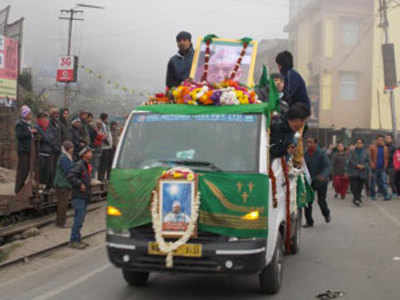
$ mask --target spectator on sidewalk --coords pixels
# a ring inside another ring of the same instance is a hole
[[[80,110],[79,116],[80,122],[81,120],[80,135],[81,139],[85,142],[85,145],[90,145],[90,138],[88,128],[88,112],[83,110],[81,112]]]
[[[340,195],[341,199],[345,199],[349,184],[349,179],[346,170],[347,161],[348,157],[343,144],[339,143],[337,146],[337,152],[333,154],[332,163],[332,168],[333,184],[336,194]]]
[[[103,125],[101,120],[97,120],[96,122],[96,126],[95,131],[96,129],[96,135],[95,139],[93,143],[93,157],[92,161],[93,169],[93,178],[99,179],[98,178],[98,173],[102,151],[102,145],[106,137],[104,132],[103,131]]]
[[[119,141],[120,131],[118,127],[118,123],[116,121],[112,121],[111,123],[111,127],[110,129],[112,137],[112,144],[113,142],[112,149],[112,158],[110,162],[110,166],[109,167],[111,171],[112,166],[112,162],[115,155],[116,149],[118,145]]]
[[[71,140],[74,146],[74,153],[73,157],[74,161],[80,160],[79,159],[79,151],[86,145],[84,140],[81,137],[81,128],[82,124],[80,119],[78,118],[77,118],[72,121],[70,131]]]
[[[56,225],[61,228],[67,228],[66,223],[66,215],[68,208],[69,201],[71,198],[71,193],[72,187],[70,183],[67,179],[68,174],[73,165],[73,159],[74,147],[71,141],[64,141],[61,150],[62,152],[57,162],[56,169],[56,173],[55,177],[54,184],[56,190],[57,204],[57,214]]]
[[[52,156],[54,152],[54,143],[53,145],[54,138],[52,130],[48,127],[50,122],[46,113],[42,112],[38,114],[36,127],[37,133],[36,137],[37,145],[36,149],[37,149],[39,164],[39,180],[40,184],[45,186],[46,191],[50,190],[53,186],[53,182],[54,176],[52,168]]]
[[[23,187],[28,176],[30,171],[32,138],[36,131],[32,126],[31,122],[32,120],[32,114],[31,110],[27,105],[23,105],[21,109],[21,119],[17,122],[15,130],[17,141],[17,146],[18,162],[16,176],[15,191],[16,195]]]
[[[102,147],[102,151],[99,168],[98,173],[98,180],[102,181],[107,180],[109,180],[110,167],[112,162],[112,145],[113,147],[112,135],[109,127],[108,120],[108,115],[107,113],[103,113],[99,116],[102,122],[102,131],[104,132],[105,138],[103,141]]]
[[[70,248],[81,249],[87,248],[88,244],[81,241],[81,231],[85,218],[87,210],[87,205],[90,200],[91,190],[91,178],[92,168],[90,164],[92,157],[92,151],[90,147],[86,146],[79,152],[80,159],[70,170],[67,177],[72,186],[72,205],[74,209],[74,219],[71,232],[70,243]]]
[[[49,124],[49,131],[51,131],[51,136],[52,140],[51,142],[53,150],[51,156],[51,176],[52,180],[54,180],[56,171],[57,163],[59,157],[61,153],[62,139],[62,131],[59,119],[59,109],[55,108],[51,108],[49,113],[50,117]]]
[[[69,109],[67,108],[61,108],[59,112],[59,121],[61,129],[61,141],[63,142],[67,140],[71,140],[70,131],[71,123],[70,125],[69,116]]]
[[[386,201],[390,200],[391,198],[388,192],[387,179],[386,171],[388,167],[389,161],[389,151],[384,142],[384,138],[381,134],[377,138],[375,143],[370,146],[369,153],[370,157],[371,179],[370,191],[371,199],[374,200],[376,199],[376,185],[378,185],[378,192],[381,193]]]
[[[362,194],[363,187],[366,183],[368,179],[368,171],[369,159],[367,150],[364,147],[364,140],[360,138],[356,140],[356,145],[354,150],[350,152],[347,170],[350,179],[350,183],[351,191],[353,195],[353,202],[356,206],[360,206],[362,202],[361,194]]]
[[[395,150],[396,152],[396,148],[393,144],[393,139],[391,135],[387,134],[385,137],[385,143],[389,153],[389,160],[387,169],[388,181],[389,184],[392,190],[392,194],[395,198],[397,194],[397,188],[395,182],[395,173],[393,165],[393,157]]]
[[[307,151],[305,154],[304,158],[312,180],[312,188],[316,191],[318,198],[318,203],[327,224],[331,221],[331,216],[326,199],[327,195],[327,191],[329,178],[331,172],[331,168],[329,159],[325,152],[322,151],[318,145],[316,139],[309,137],[307,140]],[[302,227],[306,228],[313,227],[314,223],[312,215],[312,207],[313,203],[309,203],[305,209],[306,224]]]

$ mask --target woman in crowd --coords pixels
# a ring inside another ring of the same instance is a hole
[[[340,142],[337,146],[337,151],[333,155],[332,161],[333,179],[333,183],[336,194],[340,195],[341,199],[344,199],[348,190],[349,182],[348,176],[346,172],[347,159],[348,157],[345,151],[345,146]]]

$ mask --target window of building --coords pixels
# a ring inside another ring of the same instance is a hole
[[[322,28],[321,22],[317,22],[319,23],[314,24],[312,31],[313,36],[312,37],[312,53],[313,57],[318,56],[320,56],[322,51]]]
[[[342,36],[343,44],[346,46],[352,46],[356,45],[359,41],[360,33],[360,24],[358,20],[343,18],[341,24],[342,22]]]
[[[340,96],[341,100],[352,101],[356,100],[358,96],[358,89],[359,81],[358,74],[354,72],[343,72],[341,73],[340,74]]]

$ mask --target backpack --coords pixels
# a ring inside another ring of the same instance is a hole
[[[400,171],[400,148],[398,151],[397,149],[393,155],[393,164],[394,168],[396,171]]]

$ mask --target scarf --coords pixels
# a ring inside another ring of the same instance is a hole
[[[71,154],[67,152],[63,146],[61,148],[62,153],[65,154],[70,161],[73,161]]]

